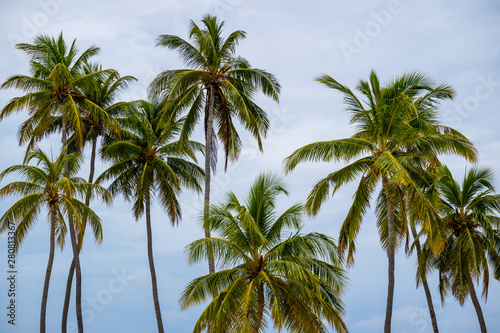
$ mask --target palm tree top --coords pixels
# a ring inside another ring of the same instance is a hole
[[[346,327],[341,317],[344,311],[340,297],[347,281],[344,271],[341,267],[337,248],[332,238],[315,232],[304,234],[300,232],[303,215],[303,204],[294,204],[281,213],[276,212],[277,196],[287,193],[280,175],[270,172],[259,175],[252,185],[244,202],[240,202],[234,193],[228,193],[225,202],[211,206],[209,216],[204,226],[217,235],[195,241],[186,247],[189,262],[194,263],[206,259],[211,253],[221,266],[221,270],[195,279],[185,288],[180,301],[183,309],[203,302],[212,297],[210,304],[204,310],[194,328],[194,332],[212,331],[216,332],[262,332],[267,325],[267,319],[271,319],[275,328],[289,330],[293,332],[327,332],[326,322],[331,325],[339,332],[347,332]]]
[[[94,233],[95,238],[98,242],[102,241],[102,230],[99,218],[89,207],[79,200],[89,193],[91,199],[97,197],[107,204],[111,203],[111,195],[101,186],[89,183],[80,177],[74,176],[78,170],[83,160],[82,155],[76,152],[66,155],[63,151],[54,162],[40,148],[36,147],[27,154],[27,163],[35,160],[35,165],[24,164],[11,166],[0,173],[0,181],[10,174],[20,174],[25,180],[12,182],[0,189],[0,198],[11,196],[22,196],[4,214],[0,219],[0,232],[6,230],[9,222],[16,222],[16,247],[20,244],[40,213],[43,206],[56,205],[56,215],[58,236],[57,240],[60,247],[63,248],[66,232],[66,227],[63,216],[71,215],[80,226],[84,218],[88,218]]]
[[[172,121],[163,117],[162,105],[157,99],[150,102],[144,101],[135,102],[136,109],[130,109],[127,116],[119,120],[123,128],[118,138],[113,134],[105,136],[104,143],[100,153],[104,160],[110,161],[114,164],[100,175],[95,182],[99,182],[114,179],[109,188],[113,195],[123,193],[125,199],[133,202],[134,217],[138,219],[144,212],[146,196],[157,196],[170,218],[173,225],[181,219],[180,205],[175,197],[181,192],[181,188],[185,187],[199,192],[201,188],[199,184],[203,178],[203,172],[201,168],[184,158],[185,157],[195,160],[195,152],[202,152],[204,146],[198,142],[190,141],[186,142],[174,141],[182,125],[183,120]]]
[[[494,216],[500,212],[500,195],[495,194],[493,171],[488,168],[481,168],[475,167],[466,172],[461,185],[453,178],[451,172],[447,166],[443,166],[438,183],[439,188],[443,195],[442,204],[442,210],[445,215],[449,225],[457,235],[462,232],[473,231],[478,228],[484,228],[488,233],[492,227],[496,229],[500,228],[500,218]]]
[[[206,89],[208,86],[218,87],[229,81],[237,80],[251,81],[254,87],[245,86],[252,94],[257,89],[261,89],[264,94],[272,97],[275,101],[279,100],[280,85],[274,77],[262,70],[252,68],[247,60],[235,54],[239,41],[246,38],[246,32],[239,30],[233,31],[226,38],[222,37],[224,21],[219,23],[216,16],[207,15],[201,20],[205,28],[201,28],[192,20],[190,24],[189,38],[193,44],[175,35],[162,34],[158,37],[156,46],[163,46],[178,51],[183,61],[190,69],[184,69],[169,71],[170,76],[164,76],[162,80],[156,79],[149,88],[150,94],[157,97],[172,76],[184,77],[184,81],[200,80]],[[190,86],[188,81],[186,86],[182,85],[171,91],[180,93]]]
[[[241,39],[246,39],[246,32],[239,30],[234,31],[225,39],[221,36],[223,29],[224,21],[219,23],[216,16],[207,15],[201,20],[206,29],[200,29],[198,25],[191,19],[190,26],[189,37],[193,42],[194,46],[179,37],[174,35],[163,34],[158,37],[156,46],[163,46],[174,50],[178,50],[182,59],[187,66],[205,70],[212,72],[217,72],[222,77],[226,71],[230,69],[228,66],[230,61],[234,60],[235,49]]]

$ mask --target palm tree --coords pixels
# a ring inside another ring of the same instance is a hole
[[[348,88],[327,75],[317,77],[318,81],[342,93],[348,110],[352,114],[350,122],[357,125],[357,131],[351,138],[312,143],[297,150],[285,160],[285,168],[287,172],[293,170],[298,163],[309,161],[343,161],[351,163],[317,182],[308,196],[306,207],[308,214],[316,215],[332,188],[332,195],[341,187],[359,177],[360,181],[350,209],[340,231],[339,242],[339,250],[344,254],[347,250],[347,263],[352,265],[356,238],[364,216],[370,204],[370,200],[380,182],[387,202],[387,213],[388,294],[384,332],[390,333],[394,290],[394,257],[396,241],[395,232],[395,213],[391,190],[394,185],[410,186],[422,197],[411,175],[420,171],[420,166],[434,159],[438,154],[449,153],[461,155],[472,161],[476,158],[475,147],[462,135],[453,129],[439,125],[436,118],[437,106],[440,100],[452,98],[454,92],[449,86],[441,85],[434,88],[426,75],[416,72],[402,75],[386,86],[382,88],[376,74],[372,71],[369,81],[360,80],[356,88],[363,96],[359,98]]]
[[[68,131],[72,131],[78,143],[83,141],[83,125],[81,119],[81,110],[111,121],[108,114],[98,105],[84,95],[82,91],[91,83],[94,77],[104,75],[105,71],[83,74],[83,68],[90,58],[98,53],[99,49],[94,46],[87,49],[78,56],[76,40],[68,47],[61,32],[57,39],[43,35],[36,37],[34,44],[17,44],[17,48],[30,56],[30,67],[31,75],[15,75],[8,78],[2,85],[1,89],[14,87],[22,90],[27,93],[22,96],[13,98],[0,112],[0,120],[14,112],[25,110],[29,112],[29,117],[21,126],[18,133],[20,144],[28,142],[28,152],[34,146],[37,141],[50,134],[54,127],[55,117],[60,116],[61,120],[62,143],[63,147],[67,146]],[[78,332],[83,333],[83,322],[81,306],[81,270],[75,229],[71,216],[68,221],[76,273],[76,305]]]
[[[109,202],[111,198],[110,194],[103,188],[97,185],[89,183],[78,177],[68,177],[63,175],[67,172],[72,176],[78,170],[81,160],[79,154],[75,153],[66,155],[64,152],[59,155],[56,161],[51,161],[44,152],[37,148],[27,154],[27,162],[36,161],[36,166],[26,165],[16,165],[8,168],[0,174],[0,180],[12,173],[20,174],[25,180],[13,182],[0,189],[0,199],[9,196],[18,196],[22,197],[10,207],[0,219],[0,232],[6,230],[11,221],[16,222],[15,245],[17,249],[45,207],[47,211],[50,228],[50,243],[49,258],[46,271],[42,298],[40,318],[40,332],[46,332],[46,309],[50,279],[54,257],[55,238],[62,249],[67,229],[64,218],[72,215],[77,225],[81,225],[82,219],[87,219],[92,227],[96,241],[102,242],[102,231],[99,217],[85,204],[77,199],[78,195],[82,196],[99,194],[105,202]]]
[[[84,87],[83,95],[104,110],[109,116],[109,118],[103,118],[102,115],[85,112],[82,113],[83,130],[83,141],[79,145],[74,135],[69,139],[70,151],[84,147],[78,147],[90,141],[91,145],[90,171],[89,173],[88,182],[92,183],[94,179],[98,137],[99,138],[109,131],[117,131],[117,124],[115,118],[121,115],[134,104],[131,102],[116,101],[121,91],[129,86],[128,85],[137,80],[131,76],[121,77],[117,71],[110,71],[101,76],[93,76],[88,85]],[[65,299],[61,324],[63,333],[67,332],[67,321],[71,291],[73,278],[75,267],[73,260],[68,275]],[[83,67],[84,76],[103,71],[101,65],[89,63]],[[81,252],[86,225],[86,220],[77,233],[77,242],[78,250]],[[90,205],[90,198],[88,195],[85,199],[85,205]]]
[[[200,183],[203,178],[203,171],[195,164],[182,158],[186,156],[194,158],[194,151],[202,151],[203,145],[191,141],[184,143],[171,140],[179,131],[182,122],[165,122],[162,111],[163,107],[160,103],[142,101],[139,109],[131,112],[126,118],[122,119],[122,125],[124,129],[119,139],[107,137],[101,152],[103,159],[110,161],[114,164],[98,177],[97,182],[114,179],[108,188],[112,194],[122,193],[126,200],[134,202],[132,207],[134,218],[139,219],[145,212],[146,216],[147,239],[149,266],[151,274],[153,298],[158,328],[158,332],[164,332],[158,295],[155,267],[154,268],[150,210],[152,201],[155,195],[168,215],[172,224],[176,224],[181,218],[181,209],[177,198],[183,186],[197,191],[201,191]]]
[[[178,51],[189,69],[168,70],[160,73],[150,85],[149,89],[151,96],[160,96],[168,101],[169,116],[176,118],[180,112],[187,110],[186,119],[179,139],[186,141],[191,134],[201,116],[204,120],[205,142],[205,180],[204,203],[204,218],[207,219],[210,200],[210,183],[211,169],[215,171],[217,155],[217,140],[221,140],[225,155],[225,169],[229,159],[234,160],[238,158],[241,147],[241,140],[234,125],[234,117],[257,139],[259,147],[262,151],[261,135],[266,135],[269,125],[269,120],[265,112],[253,100],[256,92],[260,91],[278,101],[280,86],[275,77],[261,69],[251,68],[247,60],[235,55],[235,50],[240,40],[246,38],[246,33],[240,30],[234,31],[224,39],[222,35],[224,22],[219,23],[216,17],[208,15],[202,19],[203,29],[191,21],[189,36],[193,44],[175,35],[159,35],[157,46],[162,46]],[[209,258],[209,271],[214,272],[214,261]],[[210,237],[209,231],[205,229],[205,236]]]
[[[332,238],[318,233],[301,234],[303,205],[294,204],[279,215],[276,210],[278,194],[288,194],[277,174],[260,174],[254,182],[244,203],[240,203],[234,193],[228,193],[225,203],[211,206],[209,217],[204,226],[220,236],[200,239],[187,246],[188,260],[192,264],[208,258],[207,249],[212,248],[214,256],[223,270],[197,278],[189,283],[182,294],[180,302],[183,309],[210,300],[209,304],[202,313],[195,326],[193,332],[260,332],[268,325],[266,317],[270,317],[275,328],[279,330],[284,329],[290,332],[328,332],[323,320],[340,332],[348,332],[341,316],[345,313],[340,296],[347,280],[345,272],[340,266],[337,248]]]
[[[428,242],[424,243],[424,262],[432,267],[437,267],[439,272],[439,289],[443,300],[449,289],[462,306],[470,295],[477,314],[480,327],[482,333],[487,333],[485,321],[474,286],[474,281],[480,281],[482,276],[483,291],[482,296],[487,299],[490,272],[489,265],[493,268],[493,278],[500,280],[500,248],[498,240],[500,239],[500,219],[497,215],[500,211],[500,195],[496,194],[493,185],[493,173],[490,169],[482,168],[472,168],[466,174],[461,185],[455,180],[447,167],[443,167],[441,176],[437,184],[441,197],[439,211],[446,236],[443,249],[437,256],[428,248]],[[424,276],[427,271],[427,267],[423,269]]]
[[[83,109],[94,117],[101,117],[111,122],[109,115],[91,99],[86,97],[82,91],[92,88],[94,78],[113,72],[109,70],[101,70],[94,72],[85,72],[88,60],[99,52],[99,48],[93,46],[87,49],[78,56],[78,52],[75,39],[69,48],[61,33],[57,38],[41,35],[35,38],[34,44],[21,43],[16,45],[16,48],[26,53],[30,58],[30,67],[31,75],[15,75],[10,77],[1,85],[1,89],[14,88],[22,90],[27,93],[23,96],[13,98],[0,112],[0,120],[14,112],[27,110],[30,116],[21,126],[18,133],[20,144],[28,143],[28,151],[40,140],[52,132],[57,118],[61,117],[61,127],[63,144],[66,145],[69,130],[73,132],[78,143],[83,142],[84,128],[81,115]]]

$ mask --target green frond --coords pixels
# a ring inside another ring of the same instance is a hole
[[[366,140],[359,138],[345,138],[347,139],[318,142],[310,144],[298,149],[284,160],[284,167],[286,172],[290,172],[300,163],[309,161],[314,162],[322,161],[324,162],[349,160],[363,153],[368,153],[373,152],[374,148],[373,144]]]

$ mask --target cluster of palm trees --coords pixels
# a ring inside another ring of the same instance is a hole
[[[426,275],[433,270],[438,270],[441,298],[451,291],[462,305],[469,295],[475,307],[482,332],[487,331],[474,286],[482,278],[483,296],[487,296],[491,266],[493,278],[500,279],[500,197],[494,193],[491,170],[472,168],[460,186],[437,157],[443,154],[454,154],[476,163],[477,153],[472,143],[457,131],[438,122],[438,102],[454,97],[452,88],[445,85],[434,86],[426,75],[417,72],[402,75],[383,87],[374,72],[356,87],[361,97],[326,74],[316,80],[342,93],[356,131],[353,136],[344,139],[313,143],[297,150],[284,160],[285,172],[291,172],[300,163],[311,161],[344,162],[348,164],[315,183],[304,205],[296,204],[278,214],[276,207],[278,195],[287,193],[281,177],[273,173],[263,173],[254,182],[245,201],[241,203],[234,193],[229,193],[224,203],[210,204],[210,176],[216,170],[218,144],[224,152],[225,166],[238,158],[242,144],[235,126],[236,120],[256,138],[260,149],[270,124],[267,114],[253,101],[258,91],[278,102],[280,86],[273,74],[255,68],[235,53],[238,42],[247,36],[244,31],[235,31],[223,38],[223,23],[208,14],[199,26],[191,21],[188,41],[173,35],[160,35],[156,45],[178,51],[188,68],[161,72],[149,86],[150,101],[120,101],[120,93],[137,79],[91,62],[100,49],[93,46],[79,54],[74,40],[69,46],[62,37],[38,36],[33,43],[16,45],[30,57],[30,75],[12,75],[0,88],[18,88],[26,94],[12,99],[0,112],[0,120],[16,111],[28,112],[18,131],[19,143],[28,146],[23,164],[10,167],[0,174],[0,180],[12,172],[23,178],[0,188],[0,198],[11,196],[21,197],[0,218],[0,231],[6,230],[9,222],[16,222],[16,247],[20,244],[41,213],[46,211],[50,227],[50,247],[40,313],[40,332],[45,332],[47,299],[56,243],[62,248],[69,230],[73,258],[69,271],[60,330],[65,333],[73,280],[76,284],[75,294],[78,331],[83,332],[80,254],[87,223],[99,243],[103,239],[101,221],[89,204],[96,197],[108,204],[118,193],[132,203],[132,213],[137,220],[145,214],[149,265],[158,332],[164,332],[153,254],[151,208],[156,199],[174,225],[183,219],[178,196],[184,188],[204,194],[203,226],[206,236],[188,245],[186,249],[190,263],[208,260],[210,273],[190,282],[181,295],[181,308],[209,302],[195,325],[194,332],[262,332],[269,325],[292,332],[328,332],[328,324],[340,333],[348,330],[342,318],[345,310],[341,299],[347,279],[343,266],[353,264],[357,236],[365,214],[376,195],[376,211],[381,243],[388,255],[388,287],[385,332],[390,332],[394,290],[395,250],[413,237],[408,253],[416,249],[418,264],[417,276],[425,291],[434,332],[439,332]],[[323,202],[344,185],[357,179],[359,183],[350,210],[341,227],[337,245],[331,237],[317,233],[300,233],[304,215],[317,215]],[[39,141],[56,133],[61,133],[61,152],[54,160],[36,146]],[[83,148],[91,144],[90,173],[87,180],[77,176],[84,159]],[[101,160],[111,165],[100,176],[94,177],[99,139]],[[201,120],[205,136],[205,144],[189,140]],[[197,165],[200,153],[204,155],[204,169]]]
[[[381,243],[388,255],[388,282],[387,303],[384,332],[390,333],[394,291],[395,249],[409,238],[410,230],[414,240],[411,249],[416,249],[418,261],[417,279],[424,287],[434,332],[439,332],[426,276],[431,269],[439,270],[439,290],[442,297],[450,290],[462,305],[469,294],[475,306],[482,333],[487,331],[474,288],[474,282],[483,277],[483,296],[487,295],[489,274],[488,263],[492,266],[494,278],[500,279],[499,218],[495,215],[500,212],[500,196],[494,194],[491,170],[472,168],[464,180],[462,187],[454,180],[447,167],[442,165],[437,157],[441,154],[452,154],[460,156],[471,162],[477,162],[477,153],[472,143],[457,130],[439,124],[437,116],[439,101],[453,97],[453,89],[446,85],[434,86],[426,75],[416,72],[399,76],[385,86],[381,86],[377,75],[372,71],[368,81],[360,80],[356,87],[360,96],[328,75],[318,76],[317,81],[343,94],[345,103],[351,115],[350,122],[356,129],[355,134],[348,138],[313,143],[298,149],[285,159],[285,170],[290,172],[300,163],[308,161],[345,162],[345,166],[331,173],[316,183],[308,196],[305,208],[309,215],[314,216],[318,213],[323,202],[345,184],[359,180],[352,204],[340,229],[339,240],[339,252],[346,260],[348,265],[353,263],[357,237],[365,214],[370,206],[372,197],[376,195],[376,214]],[[415,229],[420,225],[420,233]]]

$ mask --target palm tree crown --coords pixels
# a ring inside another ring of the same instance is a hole
[[[181,211],[176,196],[180,194],[183,186],[197,191],[201,190],[199,183],[203,177],[203,171],[195,164],[184,159],[183,157],[195,158],[194,153],[202,151],[203,145],[193,141],[183,143],[172,140],[177,135],[182,124],[182,120],[174,122],[166,121],[162,114],[162,104],[157,101],[150,102],[141,101],[137,103],[138,111],[131,110],[126,117],[119,119],[123,128],[118,137],[112,135],[105,137],[105,141],[101,151],[102,158],[113,163],[96,181],[100,182],[110,179],[114,179],[108,188],[113,195],[122,193],[126,200],[133,201],[133,212],[136,219],[140,218],[144,212],[146,195],[156,195],[169,216],[172,223],[177,223],[181,218]]]
[[[201,332],[207,329],[211,332],[260,332],[268,325],[267,316],[271,319],[275,328],[296,332],[327,332],[323,319],[341,333],[347,331],[341,317],[344,311],[340,296],[346,281],[345,274],[340,265],[336,246],[331,238],[317,233],[302,234],[294,230],[302,227],[303,205],[295,204],[279,215],[276,210],[278,194],[287,194],[280,179],[274,174],[262,174],[254,182],[244,203],[240,203],[234,193],[228,193],[226,203],[211,206],[209,218],[204,226],[220,236],[201,239],[187,246],[190,264],[209,257],[208,248],[213,249],[213,253],[223,270],[203,276],[192,281],[183,292],[181,302],[183,309],[207,300],[211,301],[196,324],[194,332]]]
[[[226,158],[226,167],[228,158],[233,160],[237,158],[241,147],[241,141],[233,123],[234,116],[257,138],[260,147],[262,150],[261,135],[265,135],[269,126],[269,121],[264,111],[253,102],[253,97],[258,90],[278,101],[280,86],[274,76],[261,69],[251,68],[247,60],[235,55],[235,50],[240,40],[246,38],[246,32],[239,30],[232,32],[227,38],[223,38],[222,34],[224,22],[218,23],[216,17],[208,15],[201,20],[205,27],[201,28],[192,21],[189,36],[193,44],[175,35],[159,35],[157,46],[162,46],[178,51],[185,63],[190,69],[167,70],[161,73],[150,85],[150,94],[157,96],[161,96],[171,102],[170,111],[174,114],[188,108],[186,119],[181,135],[181,139],[189,137],[200,117],[204,117],[205,131],[209,130],[208,120],[209,114],[209,108],[213,108],[213,119],[216,135],[209,139],[214,140],[218,137],[222,142]]]
[[[89,113],[109,118],[100,106],[90,99],[85,97],[83,93],[94,77],[102,75],[108,71],[84,72],[84,68],[89,59],[98,53],[99,48],[93,46],[87,49],[79,55],[75,39],[69,47],[61,34],[57,38],[41,35],[35,38],[34,44],[18,44],[17,48],[31,57],[30,64],[31,75],[15,75],[8,78],[2,85],[2,89],[14,87],[23,90],[27,94],[12,99],[0,112],[0,120],[16,111],[28,110],[30,117],[20,126],[19,135],[20,144],[29,142],[28,149],[32,148],[35,143],[54,130],[55,117],[62,116],[64,125],[68,126],[68,129],[63,126],[63,131],[72,130],[80,143],[83,139],[83,128],[81,122],[81,109],[85,109]]]
[[[400,76],[385,87],[381,87],[377,75],[372,71],[369,82],[361,80],[356,88],[365,97],[366,105],[348,88],[326,75],[316,79],[329,87],[343,93],[347,109],[351,114],[350,122],[356,125],[356,132],[351,138],[313,143],[305,146],[297,150],[285,160],[285,169],[290,172],[300,163],[307,161],[338,161],[353,162],[316,183],[308,197],[306,209],[309,214],[316,215],[322,204],[327,198],[331,189],[333,194],[341,187],[360,176],[360,181],[353,203],[342,228],[339,244],[341,251],[348,249],[348,262],[352,262],[352,256],[355,250],[354,240],[358,232],[362,218],[369,206],[371,197],[379,181],[384,181],[388,184],[410,185],[419,192],[412,175],[419,174],[422,167],[434,163],[437,154],[452,153],[463,156],[472,161],[476,160],[476,151],[471,142],[454,129],[437,124],[437,107],[439,100],[453,97],[453,89],[444,85],[432,87],[428,77],[420,73],[411,73]],[[388,188],[384,185],[384,193],[388,192]]]

